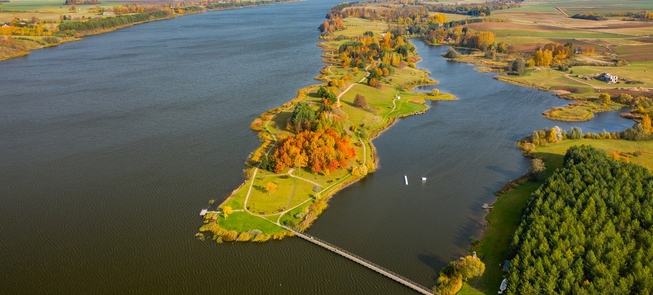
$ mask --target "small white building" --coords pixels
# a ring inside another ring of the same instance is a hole
[[[608,73],[602,73],[598,78],[603,81],[607,83],[617,83],[618,81],[618,76],[615,76]]]

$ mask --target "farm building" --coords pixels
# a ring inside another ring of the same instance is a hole
[[[598,76],[598,79],[603,81],[607,83],[617,83],[618,81],[618,76],[615,76],[608,73],[602,73],[602,74]]]

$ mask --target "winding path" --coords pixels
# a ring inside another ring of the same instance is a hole
[[[307,234],[301,233],[291,228],[281,224],[281,218],[287,213],[299,207],[312,200],[312,198],[308,198],[299,204],[279,213],[267,214],[257,214],[250,212],[247,208],[248,201],[260,166],[260,164],[254,168],[243,206],[243,210],[233,210],[236,212],[245,212],[249,214],[263,219],[293,233],[297,236],[305,240],[320,246],[387,277],[412,289],[421,294],[428,295],[433,294],[431,290],[412,281],[398,274],[384,268],[361,257],[331,244],[316,238]],[[337,109],[346,116],[348,121],[348,114],[340,108],[340,98],[355,85],[364,81],[370,74],[368,70],[369,66],[365,68],[366,74],[360,81],[351,84],[341,93],[337,97]],[[335,186],[340,184],[352,177],[352,174],[347,174],[338,181],[321,190],[320,194],[327,192]],[[294,169],[290,169],[285,175],[319,186],[320,184],[305,178],[299,176],[293,175]],[[277,143],[277,138],[268,125],[271,120],[269,120],[263,125],[272,138],[273,142]],[[363,148],[363,165],[365,165],[367,160],[366,143],[358,136]],[[386,121],[390,113],[394,112],[396,108],[396,99],[392,100],[393,108],[383,118],[381,124]],[[267,218],[278,215],[277,221],[273,221]],[[274,146],[272,144],[265,154],[269,154]]]

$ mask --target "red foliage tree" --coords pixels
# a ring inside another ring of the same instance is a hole
[[[355,152],[348,135],[341,135],[332,128],[328,128],[315,131],[305,130],[294,136],[281,140],[273,156],[276,161],[275,172],[280,172],[288,167],[295,166],[297,168],[310,167],[314,173],[330,173],[341,167],[347,167],[347,161],[355,156]]]

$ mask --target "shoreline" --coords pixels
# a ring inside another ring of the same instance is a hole
[[[360,123],[354,115],[346,113],[355,111],[349,102],[342,104],[338,103],[334,108],[334,114],[340,115],[349,127],[345,133],[350,134],[353,143],[359,143],[356,156],[346,168],[341,168],[332,175],[325,175],[294,168],[280,174],[262,170],[256,160],[264,153],[269,154],[278,141],[275,135],[280,133],[289,134],[278,126],[270,127],[268,123],[277,124],[274,118],[285,115],[297,104],[301,102],[315,103],[315,97],[309,92],[326,84],[308,85],[299,90],[297,96],[288,102],[264,112],[250,124],[250,128],[258,132],[261,143],[250,155],[246,163],[247,167],[244,171],[245,177],[244,182],[216,207],[215,214],[207,214],[204,219],[204,224],[199,231],[198,235],[213,234],[213,239],[221,244],[224,231],[235,231],[220,227],[226,222],[227,218],[222,219],[228,205],[230,209],[238,207],[238,212],[267,220],[269,224],[273,224],[281,230],[288,220],[294,220],[299,216],[306,217],[298,219],[299,231],[308,229],[326,207],[329,200],[342,190],[364,178],[366,174],[373,173],[378,167],[378,154],[372,141],[396,123],[398,118],[421,114],[431,108],[426,104],[426,100],[452,100],[457,99],[452,95],[444,93],[433,95],[429,93],[413,91],[419,86],[436,85],[437,81],[429,78],[430,73],[426,70],[407,66],[403,68],[397,68],[398,73],[390,76],[389,81],[407,79],[402,86],[410,88],[395,92],[403,97],[387,97],[382,100],[387,107],[373,111],[375,124],[369,125],[367,135],[362,136],[352,129]],[[300,194],[307,194],[312,197],[293,207],[280,209],[280,214],[262,212],[254,213],[249,211],[256,211],[251,203],[250,194],[257,181],[261,184],[265,177],[282,177],[299,178],[292,173],[298,170],[305,177],[327,185],[323,188],[319,186],[313,186],[314,195],[309,189],[300,192]],[[322,40],[315,45],[322,49],[322,61],[326,64],[315,79],[321,81],[327,82],[343,75],[342,71],[350,71],[338,65],[340,61],[329,54],[334,45],[333,40]],[[338,99],[346,94],[352,94],[348,91],[354,87],[360,91],[369,90],[395,94],[393,83],[383,85],[384,90],[380,90],[363,83],[369,73],[367,66],[364,73],[355,71],[356,81],[340,87],[347,89],[339,93]],[[253,224],[245,230],[238,231],[239,235],[260,230]],[[238,241],[268,241],[268,237],[256,237],[248,239],[234,239]],[[308,209],[317,204],[322,206],[316,213]],[[354,175],[354,170],[361,168],[366,172]],[[418,58],[420,53],[414,53],[410,58]],[[242,201],[247,187],[247,193]],[[292,235],[287,233],[282,236]]]
[[[514,224],[515,230],[509,231],[511,234],[501,236],[500,232],[506,229],[506,222],[514,221],[514,214],[510,214],[511,210],[518,210],[518,220],[521,220],[521,211],[529,199],[531,194],[539,188],[553,171],[553,167],[547,166],[546,176],[536,181],[529,180],[529,172],[515,179],[510,180],[494,193],[496,198],[484,214],[485,225],[481,231],[480,237],[471,246],[470,251],[478,251],[481,257],[485,256],[486,265],[490,266],[503,263],[506,254],[510,245],[509,240],[513,238],[517,223]],[[541,115],[552,121],[569,122],[580,122],[593,120],[595,113],[623,110],[627,105],[614,110],[604,110],[596,112],[591,112],[590,118],[574,120],[572,119],[566,120],[547,115],[558,109],[567,109],[588,103],[588,101],[571,97],[567,91],[552,89],[548,87],[529,84],[507,78],[501,71],[487,65],[484,61],[476,58],[444,58],[448,60],[473,65],[479,72],[499,74],[493,79],[506,83],[518,86],[531,88],[548,92],[562,99],[570,100],[572,104],[562,107],[556,107],[543,111]],[[494,289],[501,281],[501,271],[486,271],[486,275],[465,282],[460,292],[467,294],[477,294],[473,292],[480,292],[484,294],[490,289]],[[522,157],[534,159],[535,155],[526,154],[524,149],[517,144],[524,139],[520,139],[514,142],[522,152]],[[500,258],[487,253],[502,253]],[[431,46],[447,46],[437,44]],[[501,244],[500,249],[495,246]],[[504,238],[503,242],[497,241]]]
[[[586,92],[573,92],[563,89],[558,85],[549,85],[541,83],[536,84],[518,80],[510,77],[522,77],[508,75],[503,71],[509,64],[507,60],[495,61],[489,61],[483,56],[472,48],[468,48],[449,45],[453,48],[467,50],[471,50],[471,52],[460,57],[454,58],[444,58],[451,61],[473,65],[478,72],[487,73],[495,73],[494,79],[509,84],[536,89],[542,91],[548,92],[561,99],[572,101],[569,104],[560,106],[553,107],[542,112],[542,115],[549,120],[561,122],[585,122],[593,119],[597,113],[622,111],[630,106],[613,102],[603,105],[596,102],[600,93],[605,92],[615,97],[620,93],[628,93],[631,91],[638,91],[640,95],[647,95],[651,89],[639,87],[601,87],[592,85],[587,83],[583,83],[591,89]],[[572,82],[577,80],[571,78],[570,74],[563,75]],[[428,44],[435,46],[447,46],[447,44]],[[549,71],[553,70],[557,72],[558,70],[549,67]],[[535,71],[540,70],[537,67]]]
[[[279,3],[273,2],[262,4],[254,4],[240,7],[236,7],[207,9],[204,5],[204,11],[195,11],[185,12],[182,14],[173,15],[165,17],[130,23],[113,27],[108,29],[99,29],[83,31],[79,31],[79,35],[72,37],[56,37],[61,39],[61,42],[54,44],[43,44],[33,39],[26,38],[31,36],[10,36],[14,38],[25,38],[24,40],[38,45],[30,48],[17,54],[0,57],[0,62],[20,57],[28,56],[31,51],[38,50],[51,47],[55,47],[64,44],[73,42],[82,41],[85,39],[84,37],[97,35],[114,32],[115,31],[133,26],[152,22],[168,20],[191,15],[217,11],[227,10],[242,9],[261,6],[281,4],[292,2],[300,2],[305,0],[287,0]],[[129,3],[140,3],[138,2],[126,2]],[[36,37],[43,37],[41,36],[33,36]]]

